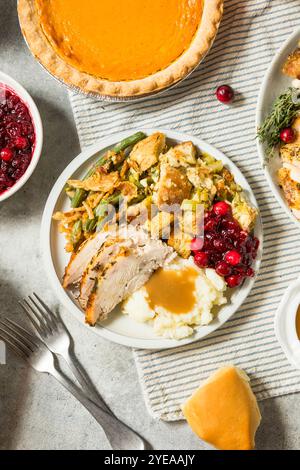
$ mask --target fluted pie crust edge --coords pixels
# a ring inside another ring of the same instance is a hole
[[[166,68],[142,79],[127,81],[116,82],[98,78],[78,70],[65,62],[54,50],[46,38],[42,30],[37,13],[34,0],[18,0],[19,23],[24,37],[33,55],[50,73],[65,84],[85,93],[111,97],[137,97],[158,92],[175,84],[187,76],[202,60],[210,48],[215,38],[222,17],[224,0],[204,0],[204,7],[200,25],[190,46],[181,56]]]

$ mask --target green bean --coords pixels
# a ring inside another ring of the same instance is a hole
[[[143,201],[146,197],[146,195],[144,194],[139,194],[138,196],[131,200],[129,204],[128,205],[130,206],[135,204],[139,204],[138,203]]]
[[[147,136],[142,132],[138,132],[124,139],[113,148],[114,153],[119,153],[125,150],[129,147],[136,144]],[[88,192],[82,189],[76,189],[75,194],[71,201],[71,208],[75,208],[79,207],[82,202],[86,199]],[[102,165],[106,162],[106,158],[107,153],[100,155],[100,157],[93,166],[86,174],[83,179],[87,179],[93,175],[97,167]]]
[[[103,153],[93,166],[86,174],[84,178],[84,180],[89,178],[89,177],[93,175],[97,167],[102,166],[106,161],[107,157],[107,153],[104,154]]]
[[[109,204],[114,205],[115,205],[119,202],[121,198],[121,194],[119,193],[111,196],[106,199],[101,201],[98,205],[95,210],[95,213],[96,217],[100,218],[104,216],[106,211],[107,211],[107,207]]]
[[[103,217],[104,216],[106,211],[107,211],[107,207],[108,203],[106,201],[102,201],[96,208],[95,210],[95,214],[97,218]]]
[[[86,199],[87,193],[85,190],[81,189],[76,189],[75,194],[71,200],[71,206],[72,208],[76,208],[80,206],[82,202]]]
[[[97,224],[97,218],[93,218],[95,219],[89,219],[85,224],[84,228],[86,232],[93,232]]]
[[[82,202],[86,199],[88,192],[83,189],[76,189],[75,194],[71,200],[71,204],[72,208],[76,208],[80,206]],[[100,157],[96,162],[92,168],[86,173],[83,179],[85,180],[92,176],[94,173],[97,167],[103,165],[105,162],[106,153]]]
[[[82,232],[82,222],[83,221],[79,220],[75,222],[72,230],[71,237],[72,244],[75,245],[80,239]]]
[[[140,141],[146,138],[146,135],[142,132],[137,132],[137,133],[133,135],[128,137],[123,140],[113,148],[114,152],[119,153],[124,150],[125,150],[130,146],[134,145]]]
[[[145,190],[143,189],[145,189],[138,179],[133,176],[132,174],[128,176],[130,177],[128,178],[130,182],[134,184],[139,189]]]
[[[114,205],[115,205],[121,200],[122,196],[122,194],[120,193],[116,193],[118,194],[113,194],[113,195],[107,198],[108,203]]]

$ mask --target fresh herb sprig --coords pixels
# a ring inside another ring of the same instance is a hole
[[[258,129],[257,136],[262,143],[266,144],[266,153],[268,158],[274,156],[274,152],[280,141],[280,133],[282,129],[290,127],[300,110],[300,102],[295,99],[295,90],[289,87],[288,91],[282,94],[275,100],[272,111],[266,118],[260,128]]]

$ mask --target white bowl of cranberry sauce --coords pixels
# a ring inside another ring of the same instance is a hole
[[[39,112],[33,100],[27,91],[17,82],[6,74],[0,72],[0,202],[8,198],[18,191],[26,182],[32,174],[37,164],[41,154],[43,138],[43,131],[41,119]]]

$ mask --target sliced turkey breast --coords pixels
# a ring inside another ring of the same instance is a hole
[[[109,238],[102,246],[94,256],[83,274],[80,284],[80,291],[79,302],[82,308],[86,309],[89,297],[93,291],[97,278],[109,263],[113,259],[120,254],[121,250],[125,247],[129,247],[131,243],[130,239],[126,241],[126,240],[118,238]]]
[[[66,288],[73,284],[77,284],[80,280],[84,271],[87,267],[94,255],[95,255],[106,240],[111,234],[108,232],[99,232],[89,239],[82,243],[77,252],[72,255],[70,260],[65,270],[63,281],[63,287]]]
[[[144,285],[155,270],[161,267],[173,257],[174,250],[160,240],[152,240],[148,239],[143,241],[144,235],[137,240],[134,246],[127,248],[120,254],[115,257],[97,277],[95,287],[89,298],[88,305],[86,311],[86,322],[93,326],[99,320],[105,320],[110,312],[123,300]]]

